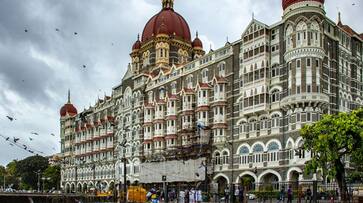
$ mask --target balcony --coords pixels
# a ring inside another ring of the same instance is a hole
[[[322,93],[302,93],[304,94],[300,94],[292,95],[288,96],[282,99],[280,103],[281,107],[285,108],[289,108],[299,104],[303,104],[307,103],[314,106],[323,105],[328,105],[329,103],[329,96]]]
[[[255,105],[244,108],[243,113],[243,115],[255,114],[256,112],[256,114],[260,113],[265,112],[268,110],[268,106],[267,103],[263,103],[261,104]]]

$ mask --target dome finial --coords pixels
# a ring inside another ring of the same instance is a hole
[[[339,10],[338,15],[338,23],[341,23],[341,12]]]
[[[163,9],[173,9],[174,0],[162,0],[162,3]]]
[[[198,31],[196,31],[196,38],[198,38]]]
[[[70,89],[68,89],[68,103],[71,103],[70,98]]]

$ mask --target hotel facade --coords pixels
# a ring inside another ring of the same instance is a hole
[[[269,26],[253,18],[237,41],[227,42],[221,49],[205,51],[197,33],[193,41],[187,21],[174,10],[174,0],[162,0],[162,9],[146,23],[142,36],[132,45],[131,62],[120,84],[113,88],[112,95],[99,100],[95,105],[79,113],[70,100],[61,108],[62,178],[62,186],[65,191],[86,191],[91,189],[110,190],[123,181],[124,173],[130,183],[156,184],[165,181],[172,185],[197,185],[205,181],[221,190],[228,185],[240,183],[241,178],[248,176],[254,183],[264,183],[321,179],[319,172],[311,176],[302,175],[304,164],[312,154],[301,149],[304,140],[299,136],[299,130],[305,125],[318,121],[323,115],[349,111],[363,105],[363,57],[362,53],[363,37],[341,21],[340,14],[337,22],[330,20],[324,10],[324,0],[282,0],[283,15],[281,21]],[[126,172],[122,169],[126,160]]]

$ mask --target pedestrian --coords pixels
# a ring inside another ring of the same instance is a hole
[[[244,190],[243,186],[240,186],[239,189],[239,201],[240,203],[244,203]]]
[[[227,186],[224,191],[225,201],[225,203],[229,203],[229,194],[230,190],[229,192],[229,187]]]
[[[203,200],[202,195],[202,191],[201,190],[197,190],[196,193],[196,201],[197,203],[201,203]]]
[[[195,192],[194,188],[192,188],[189,193],[189,203],[195,203]]]
[[[235,199],[238,203],[239,197],[239,188],[237,187],[235,187],[234,196]]]
[[[282,187],[279,194],[279,203],[282,203],[280,202],[284,203],[285,195],[285,189],[283,185]]]
[[[182,189],[179,193],[179,203],[185,203],[185,191],[182,191]]]
[[[312,201],[312,193],[310,187],[309,187],[306,192],[306,200],[308,201],[305,201],[311,203]]]
[[[189,203],[189,191],[187,188],[185,191],[185,203]]]
[[[287,203],[292,203],[293,196],[292,191],[291,185],[290,185],[287,192],[288,198]]]

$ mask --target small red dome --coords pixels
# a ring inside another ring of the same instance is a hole
[[[72,116],[77,114],[77,109],[72,105],[74,104],[69,103],[65,104],[61,109],[60,112],[61,117],[63,117],[67,115],[68,114]]]
[[[284,0],[282,1],[282,5],[283,9],[285,9],[291,5],[297,3],[305,1],[314,1],[324,4],[325,0]]]
[[[163,8],[160,12],[151,18],[147,23],[143,31],[142,38],[142,42],[148,41],[158,34],[165,34],[178,37],[190,42],[191,40],[191,36],[189,27],[185,19],[171,8]]]
[[[193,49],[194,47],[203,48],[203,45],[201,40],[199,39],[198,34],[197,32],[196,37],[193,41],[192,44]]]
[[[134,43],[133,47],[132,45],[132,50],[137,50],[141,48],[141,43],[139,39]]]

